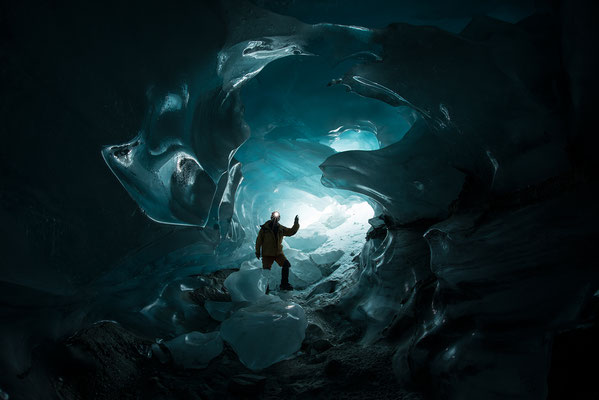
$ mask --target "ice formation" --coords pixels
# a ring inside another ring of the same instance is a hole
[[[448,33],[440,29],[397,23],[380,30],[333,24],[307,24],[245,4],[224,8],[227,35],[219,52],[198,68],[197,75],[148,90],[149,107],[143,125],[127,143],[105,147],[101,152],[107,165],[142,211],[152,220],[169,225],[154,242],[135,250],[102,277],[78,292],[78,302],[103,293],[80,313],[93,320],[115,315],[132,329],[168,339],[164,342],[176,363],[187,368],[200,368],[219,355],[226,340],[248,368],[258,371],[296,354],[304,339],[308,310],[285,298],[264,294],[267,285],[276,290],[281,270],[276,264],[268,277],[253,254],[252,241],[272,210],[280,211],[283,224],[289,226],[297,213],[302,226],[297,235],[284,240],[284,251],[291,263],[290,281],[311,307],[330,294],[335,312],[366,328],[361,344],[368,345],[385,336],[397,346],[392,367],[402,385],[418,384],[440,398],[522,398],[545,398],[548,340],[564,327],[577,326],[599,284],[594,270],[571,254],[593,254],[588,244],[596,235],[589,221],[598,218],[586,191],[563,195],[573,182],[556,179],[569,171],[566,143],[577,142],[564,133],[568,101],[554,97],[567,74],[555,67],[558,49],[540,39],[534,21],[512,24],[477,17],[460,33]],[[53,328],[72,315],[73,326],[85,322],[62,297],[39,296],[57,308]],[[23,349],[15,352],[14,368],[26,372],[30,355]],[[206,274],[228,268],[238,269],[222,281],[205,279]],[[193,299],[191,294],[210,285],[212,298]],[[200,334],[207,325],[215,332]]]
[[[450,157],[423,121],[415,124],[401,141],[380,150],[343,152],[330,157],[320,166],[323,172],[322,183],[328,186],[346,189],[365,194],[376,200],[383,208],[385,212],[403,223],[425,218],[442,218],[447,216],[449,204],[455,199],[461,190],[465,174],[449,166]],[[380,179],[373,179],[376,175]]]
[[[185,368],[203,368],[207,366],[210,361],[221,353],[223,349],[223,344],[219,331],[209,333],[193,332],[186,333],[163,343],[169,350],[175,364]]]
[[[234,307],[234,303],[230,302],[206,301],[204,305],[210,316],[214,319],[221,322],[228,318]]]
[[[266,278],[261,268],[241,270],[232,274],[226,279],[224,284],[231,295],[233,301],[240,302],[246,301],[251,302],[255,301],[265,295],[266,285],[267,283]]]
[[[283,301],[276,296],[264,296],[253,304],[237,311],[228,319],[222,323],[221,334],[224,340],[228,342],[239,356],[244,365],[253,370],[260,370],[289,357],[299,349],[304,338],[307,322],[304,310],[296,304]]]
[[[125,144],[104,147],[102,154],[107,164],[131,196],[149,217],[159,222],[174,224],[205,226],[211,213],[220,213],[222,203],[228,204],[240,180],[235,169],[236,164],[232,157],[236,149],[249,135],[249,131],[242,117],[238,95],[234,94],[225,97],[219,90],[204,92],[195,87],[190,88],[184,83],[178,92],[165,94],[156,89],[149,92],[150,107],[143,127],[133,140]]]

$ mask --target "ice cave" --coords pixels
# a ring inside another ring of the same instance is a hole
[[[2,82],[2,184],[0,188],[3,258],[0,279],[0,399],[401,399],[410,400],[599,399],[599,388],[594,381],[599,355],[599,270],[593,254],[599,238],[598,176],[596,118],[599,60],[599,4],[583,0],[386,1],[200,0],[179,2],[4,2],[0,7]]]

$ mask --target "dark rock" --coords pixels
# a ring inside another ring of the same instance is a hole
[[[344,366],[342,362],[338,360],[334,359],[328,362],[325,366],[325,370],[324,371],[326,376],[331,377],[335,377],[339,376],[342,372],[344,368]]]
[[[250,374],[240,374],[235,376],[230,380],[229,385],[229,392],[240,395],[256,395],[262,392],[264,389],[266,381],[266,377],[258,375]]]
[[[316,351],[317,352],[322,352],[332,347],[332,345],[328,340],[324,339],[319,339],[312,344],[312,349]]]
[[[224,302],[228,302],[232,301],[231,297],[224,285],[225,279],[232,273],[236,271],[236,269],[225,269],[216,271],[208,275],[194,275],[197,277],[205,281],[206,285],[196,289],[192,292],[190,294],[191,299],[196,303],[203,306],[206,300]]]
[[[593,325],[581,327],[558,334],[554,339],[551,357],[551,364],[547,380],[548,386],[548,400],[566,399],[586,399],[599,398],[599,388],[596,384],[596,361],[599,357],[599,345],[597,341],[599,334],[599,323]]]
[[[223,302],[228,302],[232,301],[231,297],[224,287],[221,288],[208,286],[205,286],[194,290],[190,295],[191,299],[198,304],[203,305],[207,299],[208,300]]]
[[[136,389],[130,385],[140,378],[142,367],[149,361],[146,355],[140,355],[138,349],[147,347],[152,343],[148,340],[137,336],[129,332],[117,323],[110,321],[103,321],[94,324],[77,332],[64,343],[64,352],[56,369],[62,380],[61,385],[57,386],[60,398],[73,398],[72,393],[77,393],[83,398],[98,398],[97,394],[102,393],[104,398],[114,397],[119,398],[126,397],[126,393]]]
[[[318,325],[313,323],[309,323],[306,329],[305,334],[305,341],[313,342],[323,337],[324,336],[324,332],[322,328]]]

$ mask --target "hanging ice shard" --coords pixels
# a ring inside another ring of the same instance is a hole
[[[289,56],[310,56],[315,55],[331,58],[336,64],[345,60],[380,60],[379,52],[380,46],[373,42],[374,31],[363,27],[340,25],[325,23],[311,25],[303,23],[295,18],[279,15],[254,6],[248,2],[223,1],[224,5],[223,9],[228,28],[227,43],[218,56],[217,72],[223,80],[223,91],[228,92],[239,88],[259,73],[271,62]]]

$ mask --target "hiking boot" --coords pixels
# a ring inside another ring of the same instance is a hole
[[[282,267],[282,271],[281,282],[279,287],[281,292],[282,291],[288,291],[293,290],[293,286],[290,285],[289,282],[290,263],[286,260]]]

